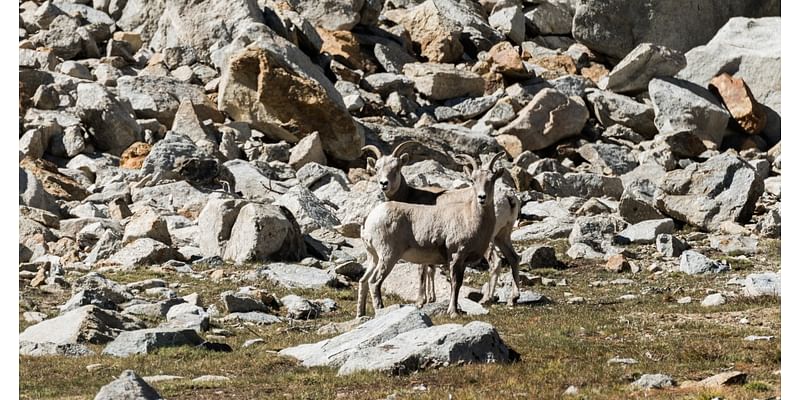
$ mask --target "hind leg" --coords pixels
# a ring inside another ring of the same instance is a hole
[[[370,287],[369,287],[373,303],[373,307],[375,311],[384,307],[383,306],[381,288],[383,282],[392,270],[399,259],[399,257],[392,255],[378,256],[377,267],[370,279]]]
[[[488,260],[490,267],[490,278],[487,285],[487,289],[480,301],[479,304],[491,304],[494,300],[494,294],[500,270],[501,263],[502,263],[493,245],[488,248],[485,258]]]
[[[366,270],[363,276],[359,279],[358,294],[358,298],[356,318],[358,318],[366,315],[366,300],[367,292],[369,289],[369,282],[376,269],[377,263],[377,256],[371,248],[367,247],[367,251]]]
[[[510,235],[511,227],[505,227],[495,238],[495,243],[510,267],[512,275],[512,293],[507,302],[508,305],[512,306],[516,303],[520,296],[520,289],[519,267],[520,257],[515,251],[511,242]]]
[[[422,264],[418,266],[418,275],[419,281],[418,294],[417,298],[416,305],[420,308],[426,304],[428,300],[426,295],[427,277],[427,272],[428,266]]]

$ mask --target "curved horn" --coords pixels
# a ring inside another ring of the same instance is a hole
[[[472,169],[472,171],[477,171],[478,167],[476,161],[472,156],[465,154],[458,154],[453,158],[458,159],[463,159],[467,161],[470,165]]]
[[[361,148],[362,152],[367,151],[373,153],[376,157],[376,159],[381,158],[383,155],[379,148],[373,145],[367,145]]]
[[[413,140],[409,140],[399,144],[393,151],[391,155],[395,157],[399,157],[401,155],[405,148],[411,145],[416,144],[420,144],[422,143]]]
[[[491,171],[493,170],[493,166],[497,160],[501,159],[500,158],[505,156],[506,154],[505,152],[501,151],[493,156],[489,163],[487,165],[487,170]]]

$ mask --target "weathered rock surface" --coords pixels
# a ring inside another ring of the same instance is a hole
[[[654,243],[660,234],[671,234],[674,228],[674,223],[672,219],[663,219],[644,221],[629,226],[624,230],[618,234],[616,240],[622,244],[639,243]]]
[[[203,339],[197,334],[195,330],[189,329],[151,328],[124,332],[111,342],[107,344],[103,351],[103,355],[110,355],[118,357],[125,357],[137,354],[148,354],[154,350],[161,348],[187,345],[192,346],[196,346],[203,342]]]
[[[334,275],[326,271],[297,264],[271,263],[261,268],[257,273],[258,276],[262,276],[289,289],[297,288],[306,289],[316,289],[333,285],[336,280]]]
[[[288,217],[279,207],[255,203],[250,203],[243,206],[239,211],[235,221],[231,228],[230,238],[225,247],[223,258],[239,264],[250,261],[263,261],[276,258],[290,260],[298,260],[305,254],[305,250],[300,232],[296,222]]]
[[[652,100],[655,113],[655,125],[660,133],[691,132],[703,140],[707,147],[717,149],[721,144],[730,115],[716,98],[704,88],[687,81],[670,78],[655,78],[649,82],[649,92]]]
[[[92,83],[82,83],[77,86],[77,97],[75,106],[78,110],[82,121],[87,127],[95,145],[99,149],[119,154],[139,138],[141,128],[133,117],[133,111],[126,104],[121,102],[101,85]]]
[[[735,78],[726,73],[722,73],[712,79],[709,85],[709,89],[720,97],[724,105],[740,128],[746,132],[752,134],[758,134],[763,130],[767,122],[767,116],[765,112],[755,99],[748,86],[742,78]]]
[[[709,273],[718,273],[731,269],[726,265],[715,261],[693,250],[685,250],[680,257],[680,271],[690,275]]]
[[[675,219],[709,230],[717,230],[724,221],[747,222],[752,215],[756,200],[763,192],[763,181],[752,167],[740,158],[726,153],[712,157],[703,163],[693,163],[684,169],[667,172],[659,186],[660,191],[656,196],[656,207],[667,215]]]
[[[642,43],[637,46],[616,65],[605,79],[601,80],[599,86],[603,89],[618,93],[639,92],[647,90],[649,81],[656,77],[671,77],[687,66],[683,53],[663,46],[658,46],[651,43]]]
[[[746,296],[752,297],[765,296],[781,296],[781,276],[779,273],[769,272],[763,272],[765,273],[750,274],[745,278],[744,287],[741,292]]]
[[[432,100],[443,100],[465,96],[475,97],[484,94],[484,81],[482,77],[470,71],[457,69],[454,65],[445,64],[423,63],[408,63],[403,68],[403,73],[412,80],[417,91]]]
[[[517,118],[504,127],[497,131],[497,140],[513,158],[526,150],[539,150],[550,146],[563,139],[579,134],[589,115],[588,111],[583,101],[577,98],[571,98],[553,89],[543,89],[519,112]]]
[[[626,96],[607,91],[602,91],[592,90],[586,97],[589,102],[593,106],[594,114],[603,125],[608,128],[616,124],[627,127],[646,137],[653,137],[658,131],[654,123],[655,114],[652,106],[637,101]]]
[[[161,400],[162,398],[160,394],[132,370],[127,370],[122,372],[119,378],[102,387],[96,395],[94,400]]]

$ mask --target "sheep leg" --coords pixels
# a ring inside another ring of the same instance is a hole
[[[501,261],[493,245],[488,248],[485,258],[489,261],[490,267],[490,278],[487,287],[487,289],[479,303],[480,304],[491,304],[494,300],[494,294],[500,270]]]
[[[496,237],[495,242],[506,261],[510,266],[512,277],[512,293],[506,302],[510,306],[515,305],[520,296],[519,286],[520,288],[519,267],[520,257],[513,248],[510,237],[511,227],[509,226],[502,229]]]
[[[426,265],[426,277],[427,281],[426,285],[427,297],[427,303],[436,303],[436,296],[434,280],[435,273],[435,269],[433,265]]]
[[[426,290],[426,281],[428,265],[418,265],[419,281],[418,296],[416,306],[420,308],[427,303]]]
[[[384,257],[379,257],[378,262],[378,267],[370,280],[370,287],[369,287],[373,302],[373,307],[375,311],[384,307],[383,306],[381,291],[381,287],[383,282],[392,270],[399,259],[398,257],[392,256],[386,256]]]
[[[358,299],[356,318],[366,315],[366,300],[367,292],[369,289],[369,281],[374,273],[377,265],[376,261],[377,257],[373,250],[368,247],[366,264],[367,266],[365,273],[359,280]]]
[[[448,314],[453,318],[458,316],[460,311],[458,308],[458,295],[463,282],[465,264],[461,255],[457,254],[452,260],[454,260],[450,263],[451,285],[451,294],[450,303],[448,309]]]

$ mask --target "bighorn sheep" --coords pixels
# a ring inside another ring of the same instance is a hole
[[[362,147],[362,151],[368,151],[374,154],[376,158],[367,157],[367,169],[376,175],[387,200],[416,204],[439,204],[459,202],[464,195],[469,196],[469,189],[454,190],[446,192],[439,188],[416,188],[408,185],[400,169],[408,162],[408,154],[402,153],[408,146],[421,143],[413,141],[406,141],[397,146],[391,154],[385,156],[377,147],[370,145]],[[518,266],[520,258],[511,245],[510,235],[520,210],[520,202],[513,193],[504,193],[494,198],[496,222],[493,243],[486,255],[490,265],[490,279],[488,289],[481,300],[481,304],[492,300],[502,261],[498,251],[510,265],[513,279],[512,295],[508,299],[508,304],[513,305],[519,297],[519,281]],[[427,303],[436,301],[434,282],[434,268],[429,265],[421,265],[419,292],[417,303],[420,306]],[[471,156],[462,156],[473,169],[477,170],[476,161]],[[464,167],[468,176],[472,173]]]
[[[492,171],[493,164],[505,153],[497,153],[484,168],[476,168],[471,172],[472,184],[468,189],[470,196],[464,196],[463,202],[432,205],[420,205],[390,201],[378,205],[366,218],[361,235],[368,252],[367,270],[359,282],[357,317],[365,315],[367,288],[371,292],[374,310],[383,307],[380,289],[383,281],[400,259],[419,264],[449,264],[451,279],[451,295],[448,312],[452,317],[458,314],[457,302],[466,264],[480,260],[486,252],[493,237],[495,223],[494,200],[494,183],[501,175],[503,170]]]

